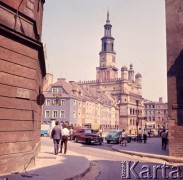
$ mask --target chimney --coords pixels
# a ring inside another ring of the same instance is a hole
[[[61,80],[66,81],[66,78],[57,78],[58,82],[59,81]]]

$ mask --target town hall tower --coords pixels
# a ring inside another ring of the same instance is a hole
[[[110,23],[109,14],[109,10],[107,13],[107,18],[106,23],[104,26],[104,37],[101,38],[102,43],[102,47],[100,53],[99,52],[100,58],[99,68],[98,66],[96,69],[96,80],[98,80],[101,82],[108,80],[114,79],[118,78],[118,70],[116,66],[116,62],[115,57],[116,54],[114,50],[114,39],[111,34],[112,25]]]

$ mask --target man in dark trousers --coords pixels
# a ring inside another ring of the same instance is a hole
[[[55,155],[57,155],[59,150],[59,144],[62,136],[61,131],[61,126],[60,128],[59,123],[57,120],[55,123],[56,126],[52,129],[51,136],[52,140],[53,138],[54,148]]]
[[[168,134],[164,128],[162,134],[161,132],[162,144],[162,150],[166,150],[167,142],[168,138]]]

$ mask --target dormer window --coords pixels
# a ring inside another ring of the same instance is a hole
[[[55,94],[59,91],[58,90],[57,88],[52,88],[52,93]]]

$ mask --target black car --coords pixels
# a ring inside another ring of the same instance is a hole
[[[97,132],[89,128],[80,128],[82,129],[78,129],[73,135],[73,140],[76,142],[84,142],[88,144],[95,143],[95,144],[99,144],[101,145],[103,141],[102,137],[98,135],[100,134],[96,133]]]
[[[119,144],[119,139],[122,132],[122,130],[112,130],[110,131],[109,131],[106,137],[105,138],[105,139],[107,142],[108,143],[112,142],[115,143]],[[126,138],[128,143],[131,142],[131,136],[129,135],[128,134]]]

